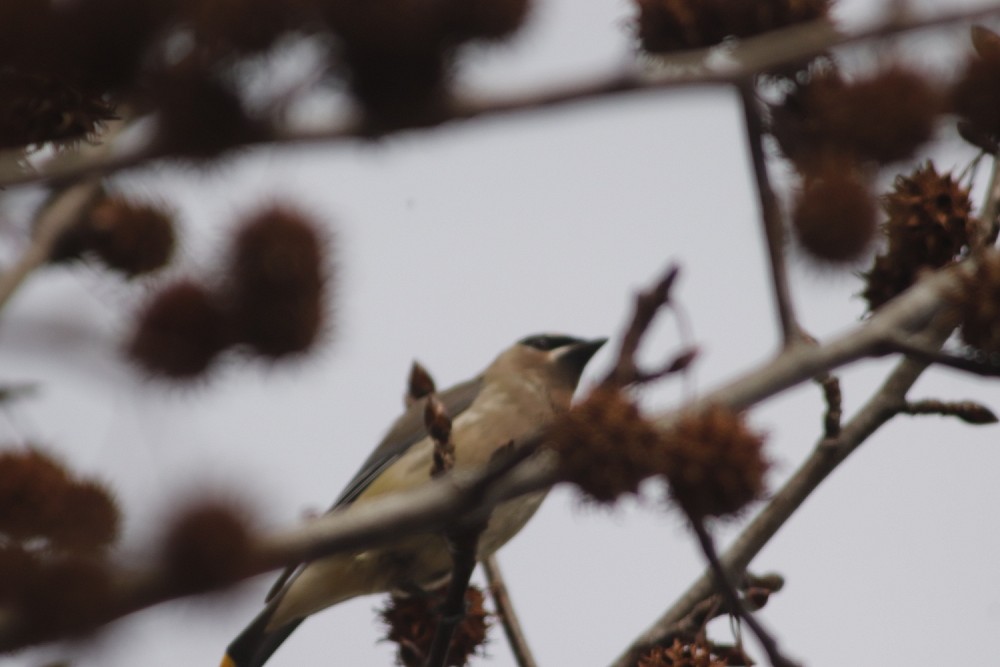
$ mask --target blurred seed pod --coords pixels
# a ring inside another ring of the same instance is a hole
[[[453,0],[449,5],[448,23],[450,30],[455,36],[455,40],[460,42],[475,39],[502,40],[513,34],[522,26],[531,9],[531,0]]]
[[[207,499],[182,509],[171,519],[162,543],[162,556],[168,581],[180,592],[202,592],[230,585],[246,575],[252,560],[252,534],[245,510],[233,503]]]
[[[685,414],[665,437],[655,467],[666,476],[672,498],[693,520],[700,520],[706,517],[723,517],[737,514],[752,502],[761,498],[765,491],[765,474],[770,466],[763,453],[764,438],[747,426],[742,415],[722,406],[715,406],[702,411]]]
[[[601,503],[612,503],[625,493],[637,493],[640,482],[655,473],[651,465],[653,453],[660,443],[660,435],[654,426],[642,417],[637,407],[616,390],[599,388],[557,420],[549,429],[544,439],[545,443],[559,455],[561,476],[566,480],[578,486],[588,498]]]
[[[813,170],[831,155],[845,155],[858,160],[886,164],[911,157],[917,148],[931,138],[937,117],[945,109],[942,94],[922,74],[895,63],[865,77],[848,82],[836,68],[825,67],[814,70],[788,93],[783,101],[772,110],[771,131],[785,155],[803,171]]]
[[[24,623],[22,630],[21,645],[70,636],[78,636],[91,632],[108,617],[115,603],[111,575],[107,564],[101,560],[75,555],[48,559],[34,571],[35,576],[29,580],[22,593],[18,610]]]
[[[432,125],[446,118],[453,64],[453,51],[445,48],[432,48],[399,52],[374,50],[348,45],[341,51],[341,58],[346,70],[345,75],[351,93],[364,112],[364,132],[375,136],[402,128]]]
[[[955,296],[961,316],[959,332],[963,342],[986,353],[1000,352],[1000,253],[994,250],[980,256],[974,274],[963,280],[962,286]]]
[[[266,51],[286,32],[304,23],[306,17],[303,10],[309,2],[302,0],[178,0],[179,16],[192,30],[199,48],[220,57]]]
[[[140,101],[141,105],[158,114],[158,143],[161,149],[172,154],[192,158],[209,158],[240,145],[258,140],[267,135],[267,127],[249,114],[235,86],[201,67],[197,63],[186,61],[174,67],[152,76],[148,95]]]
[[[654,646],[639,657],[636,667],[726,667],[730,664],[724,659],[714,654],[708,643],[702,639],[689,643],[683,642],[679,639],[675,639],[670,646]]]
[[[1000,137],[1000,36],[982,26],[973,26],[972,37],[977,53],[969,58],[950,92],[951,106],[957,115],[976,130],[976,134],[981,134],[992,138],[995,143]]]
[[[228,293],[235,333],[239,340],[261,355],[274,358],[305,352],[317,341],[325,319],[326,277],[325,249],[316,223],[304,214],[288,206],[274,205],[256,212],[243,222],[234,236],[232,258],[230,262]]]
[[[873,242],[877,229],[877,208],[873,195],[855,166],[838,161],[828,163],[820,170],[806,176],[793,208],[792,225],[797,241],[812,259],[824,264],[849,265],[861,259]]]
[[[439,609],[444,600],[444,589],[429,594],[404,598],[393,597],[379,613],[386,627],[386,639],[399,645],[397,656],[398,663],[409,667],[422,667],[426,661],[440,617]],[[490,624],[490,614],[484,609],[484,595],[478,587],[470,584],[465,593],[466,608],[464,617],[455,630],[445,663],[448,667],[463,667],[469,663],[469,659],[485,645]]]
[[[114,91],[132,88],[137,80],[148,55],[160,45],[159,38],[164,33],[172,19],[172,2],[148,0],[87,0],[71,2],[53,2],[48,25],[50,43],[38,49],[36,65],[47,71],[68,73],[72,80],[89,89],[104,91]]]
[[[829,17],[831,0],[762,0],[754,2],[732,2],[728,0],[634,0],[638,11],[636,20],[638,37],[642,48],[649,53],[665,53],[717,45],[729,37],[745,38],[800,23]]]
[[[171,260],[176,244],[173,217],[163,209],[152,205],[134,202],[122,197],[112,196],[98,201],[90,210],[82,224],[87,244],[106,265],[121,272],[130,277],[154,271],[163,267]]]
[[[54,142],[59,145],[69,145],[93,136],[99,132],[105,122],[116,118],[113,103],[103,95],[85,89],[52,75],[26,73],[22,71],[0,68],[0,148],[18,148]]]
[[[35,449],[20,449],[0,452],[0,532],[7,540],[24,541],[43,539],[50,550],[96,550],[109,546],[117,539],[121,516],[116,501],[108,489],[96,482],[78,479],[53,458]]]
[[[863,295],[872,311],[913,284],[921,270],[941,268],[953,261],[968,248],[973,221],[971,214],[972,206],[968,191],[955,181],[950,174],[938,174],[932,162],[928,162],[908,176],[897,176],[893,191],[883,198],[883,207],[889,216],[882,226],[887,239],[887,250],[875,258],[873,268],[863,275],[867,284]]]
[[[73,482],[68,471],[53,458],[35,449],[18,449],[0,452],[0,532],[9,539],[24,540],[46,536],[50,526],[57,521],[65,506],[62,499]]]
[[[63,509],[60,513],[58,522],[50,528],[50,539],[56,546],[70,550],[96,550],[113,544],[118,538],[121,521],[121,514],[116,500],[107,488],[97,482],[89,481],[79,481],[66,489],[62,499]]]
[[[176,379],[190,379],[204,373],[229,343],[229,332],[223,308],[216,296],[200,284],[186,279],[167,286],[153,296],[139,315],[135,328],[126,346],[126,354],[131,361],[150,374]]]

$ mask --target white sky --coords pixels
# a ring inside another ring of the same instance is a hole
[[[121,336],[145,289],[92,269],[51,270],[30,280],[0,321],[0,381],[39,381],[42,394],[4,411],[0,432],[8,440],[41,442],[117,489],[129,517],[122,557],[143,557],[177,496],[213,491],[251,499],[268,527],[287,525],[307,510],[326,508],[397,413],[410,361],[418,357],[443,387],[479,372],[499,350],[525,334],[554,330],[585,336],[617,335],[636,288],[647,284],[672,260],[684,267],[677,291],[705,353],[694,369],[694,389],[668,384],[646,397],[650,407],[668,407],[688,391],[704,391],[763,360],[776,349],[776,332],[738,108],[728,90],[643,94],[399,135],[374,145],[352,143],[254,152],[209,170],[183,171],[159,167],[127,182],[130,192],[164,199],[179,209],[188,241],[179,271],[209,270],[237,214],[268,198],[287,196],[330,222],[338,267],[331,344],[299,365],[232,363],[195,388],[163,387],[143,379],[117,357]],[[754,572],[779,571],[788,583],[761,614],[788,654],[813,667],[890,664],[980,664],[1000,625],[997,430],[927,417],[892,421],[826,482],[753,564]],[[574,492],[557,488],[522,534],[499,553],[514,600],[541,665],[606,665],[699,574],[703,566],[679,515],[652,502],[605,511],[582,508]],[[631,57],[627,2],[541,0],[532,24],[514,44],[478,53],[464,79],[479,90],[513,90],[612,69]],[[163,605],[119,623],[95,643],[29,652],[9,663],[35,666],[52,657],[71,657],[76,665],[216,665],[228,641],[256,613],[271,577],[263,577],[226,596]],[[381,642],[373,610],[382,599],[365,598],[341,605],[306,622],[271,661],[273,667],[316,665],[390,665],[394,647]],[[808,453],[820,432],[822,406],[818,389],[806,385],[752,411],[752,423],[770,433],[774,489]],[[821,338],[855,324],[863,311],[860,280],[819,273],[793,260],[794,296],[808,330]],[[921,380],[910,396],[979,400],[1000,410],[997,384],[936,370]],[[848,416],[874,389],[890,363],[863,362],[842,375]],[[647,351],[656,360],[678,348],[670,320],[657,327]],[[508,667],[514,662],[497,627],[484,664]],[[960,165],[971,152],[938,149],[940,169]],[[947,70],[937,42],[921,50],[921,61]],[[844,17],[871,16],[869,2],[842,2]],[[596,357],[588,379],[609,362],[606,350]],[[715,637],[726,637],[726,622],[712,625]],[[927,1],[925,7],[970,5]]]

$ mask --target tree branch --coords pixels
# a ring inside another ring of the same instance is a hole
[[[497,559],[495,555],[491,555],[482,564],[489,585],[489,589],[506,636],[518,667],[537,667],[537,663],[528,644],[518,617],[515,611]]]
[[[468,120],[481,116],[528,112],[630,92],[664,90],[696,86],[733,84],[788,63],[803,61],[841,46],[958,23],[973,21],[1000,14],[1000,6],[974,10],[957,10],[926,17],[904,17],[884,24],[847,33],[837,31],[826,21],[806,23],[741,40],[734,46],[708,48],[651,59],[656,67],[630,66],[560,87],[549,85],[542,91],[531,91],[500,97],[465,98],[455,102],[442,122]],[[170,155],[166,151],[145,145],[126,152],[88,160],[55,159],[34,172],[26,173],[0,157],[0,187],[39,182],[55,183],[71,181],[85,176],[106,175]],[[340,141],[368,136],[359,118],[341,124],[305,130],[292,127],[279,127],[242,146],[257,144],[292,144]],[[725,47],[728,58],[720,65],[718,58],[708,59]]]

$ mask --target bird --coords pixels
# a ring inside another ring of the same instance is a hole
[[[451,436],[455,449],[454,470],[469,470],[486,465],[497,450],[535,434],[569,408],[585,366],[608,339],[586,339],[552,333],[527,336],[500,353],[478,376],[436,394],[452,422]],[[288,568],[271,588],[263,609],[229,645],[220,667],[261,667],[306,617],[332,605],[359,596],[383,592],[426,590],[447,580],[452,563],[444,535],[428,534],[410,537],[388,546],[331,556]],[[343,511],[388,494],[409,490],[430,482],[434,444],[423,424],[426,397],[412,403],[395,422],[334,503],[329,511]],[[495,508],[476,548],[479,561],[489,557],[520,530],[539,507],[546,493],[540,492],[508,501]]]

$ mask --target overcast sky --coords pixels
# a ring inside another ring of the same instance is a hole
[[[41,394],[3,411],[0,432],[6,440],[39,442],[69,458],[79,470],[105,478],[120,495],[128,516],[122,558],[145,556],[177,496],[212,491],[248,499],[272,529],[329,504],[398,412],[409,364],[417,357],[444,387],[481,371],[499,350],[527,334],[554,330],[587,337],[619,334],[635,289],[647,284],[674,260],[684,271],[676,290],[702,350],[690,387],[668,382],[643,397],[650,409],[665,408],[744,372],[774,352],[778,340],[738,108],[729,90],[636,94],[539,112],[478,120],[379,141],[253,151],[208,170],[148,169],[121,182],[133,194],[167,200],[179,210],[187,240],[177,272],[209,271],[236,217],[262,201],[288,197],[328,223],[337,270],[329,344],[300,364],[229,363],[208,381],[185,389],[148,382],[117,355],[130,316],[149,285],[127,284],[94,268],[52,270],[29,280],[0,321],[0,380],[39,382]],[[927,416],[893,420],[821,487],[751,566],[755,572],[779,571],[788,583],[761,614],[788,654],[813,667],[892,664],[981,664],[1000,626],[998,431]],[[555,489],[530,525],[499,554],[512,594],[541,665],[606,665],[698,575],[703,567],[679,514],[652,500],[607,511],[583,507],[572,490]],[[513,44],[472,53],[462,81],[479,90],[511,90],[609,71],[633,57],[626,1],[539,0],[532,22]],[[79,667],[215,665],[232,636],[256,614],[272,576],[263,577],[213,599],[166,604],[120,622],[94,643],[30,652],[10,664],[33,666],[53,657],[71,657]],[[306,622],[273,658],[272,667],[319,665],[390,665],[394,659],[372,611],[383,600],[372,597],[345,603]],[[751,422],[770,434],[774,489],[810,451],[820,433],[822,405],[818,389],[805,385],[752,410]],[[856,277],[818,272],[793,256],[793,293],[807,329],[821,339],[855,324],[864,311]],[[1000,410],[997,384],[935,370],[922,378],[910,396],[978,400]],[[848,417],[871,394],[892,361],[860,362],[842,375]],[[659,360],[678,348],[676,328],[668,318],[657,326],[646,357]],[[926,40],[908,58],[947,70],[944,43]],[[501,632],[496,628],[483,665],[513,665]],[[972,153],[937,145],[938,168],[961,167]],[[871,16],[873,2],[841,2],[840,15],[854,21]],[[583,386],[607,365],[608,350],[594,358]],[[718,621],[711,634],[724,639],[727,623]],[[931,9],[970,3],[920,2]],[[964,31],[948,33],[962,45]]]

